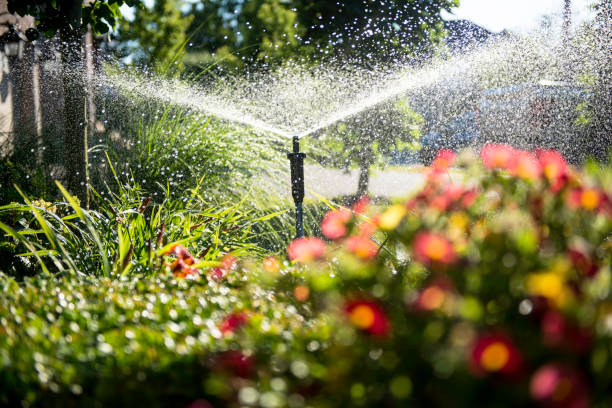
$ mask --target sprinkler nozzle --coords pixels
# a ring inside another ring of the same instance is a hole
[[[302,205],[304,197],[304,167],[303,162],[306,155],[300,152],[299,136],[293,136],[293,152],[287,154],[290,161],[291,175],[291,181],[292,195],[296,208],[296,238],[300,238],[304,236],[303,229],[303,209]]]

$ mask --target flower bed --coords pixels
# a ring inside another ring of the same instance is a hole
[[[0,279],[0,403],[53,406],[129,405],[138,406],[260,406],[264,407],[405,406],[473,407],[478,406],[606,407],[612,405],[612,302],[610,278],[612,216],[611,191],[612,171],[588,165],[582,173],[568,166],[562,157],[553,151],[523,152],[501,145],[486,145],[479,160],[443,151],[431,166],[425,187],[414,198],[380,210],[361,199],[353,209],[334,209],[323,218],[321,229],[328,241],[313,237],[294,241],[288,248],[289,262],[272,256],[262,261],[226,256],[213,267],[201,263],[181,245],[169,246],[159,258],[165,266],[158,276],[88,279],[36,277],[19,284],[7,276]],[[453,163],[463,169],[465,179],[459,184],[450,183],[446,170]]]

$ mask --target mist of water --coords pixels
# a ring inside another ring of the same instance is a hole
[[[168,80],[132,71],[126,71],[104,78],[108,86],[113,86],[120,92],[133,93],[206,113],[215,117],[286,137],[293,135],[304,136],[318,132],[330,126],[390,101],[405,97],[418,112],[420,106],[427,106],[426,110],[436,110],[438,116],[466,109],[473,110],[483,90],[494,87],[519,83],[534,83],[544,79],[573,81],[587,72],[597,70],[592,65],[596,59],[589,55],[589,50],[563,47],[559,39],[539,31],[530,35],[501,37],[484,45],[460,53],[441,55],[419,65],[395,64],[368,70],[349,65],[327,64],[317,66],[288,63],[274,71],[259,72],[255,71],[243,76],[226,78],[213,84],[205,85],[184,80]],[[452,104],[465,106],[451,108]],[[568,77],[568,64],[572,66]]]

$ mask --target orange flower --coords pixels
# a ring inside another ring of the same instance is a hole
[[[442,171],[447,170],[455,161],[457,156],[455,152],[451,150],[447,149],[442,149],[438,151],[436,156],[432,163],[431,167],[437,170]]]
[[[224,319],[219,325],[219,329],[223,335],[235,332],[239,328],[245,325],[248,321],[248,316],[246,312],[233,312]]]
[[[306,263],[323,256],[325,251],[325,243],[321,239],[314,237],[297,238],[289,244],[287,252],[290,259],[295,262]]]
[[[198,274],[200,271],[190,266],[195,263],[195,260],[191,254],[180,244],[172,244],[168,250],[164,252],[164,255],[174,254],[177,257],[169,266],[174,276],[182,278]]]
[[[543,366],[536,371],[531,379],[530,388],[530,392],[533,399],[547,407],[554,408],[588,408],[590,401],[588,387],[582,375],[574,369],[557,363],[551,363]]]
[[[366,237],[371,237],[369,236],[373,235],[376,230],[376,225],[373,221],[366,220],[359,225],[359,228],[358,235]]]
[[[368,237],[363,235],[358,235],[347,238],[346,243],[347,249],[354,254],[360,258],[365,260],[373,258],[377,254],[378,250],[378,246]]]
[[[473,344],[470,359],[470,365],[472,369],[477,374],[483,375],[488,374],[498,374],[506,376],[514,376],[519,373],[522,367],[522,358],[518,350],[510,339],[504,335],[498,334],[483,334],[478,337]]]
[[[419,262],[425,265],[429,265],[433,263],[438,264],[452,264],[457,260],[457,256],[450,241],[438,234],[424,231],[417,234],[413,242],[413,248],[415,259]]]
[[[341,209],[329,211],[322,220],[321,227],[321,231],[325,237],[334,240],[344,237],[348,231],[346,225],[351,220],[351,212],[345,208],[341,208]]]
[[[265,271],[271,273],[278,273],[280,270],[281,266],[280,262],[277,257],[273,256],[268,256],[263,260],[262,264]]]
[[[432,311],[441,307],[451,294],[452,287],[450,282],[445,279],[438,279],[420,291],[419,295],[414,304],[417,309],[424,311]]]
[[[385,337],[389,334],[390,324],[381,306],[376,302],[368,300],[354,300],[347,303],[345,310],[351,323],[358,328],[371,334],[377,337]]]
[[[535,150],[543,171],[544,176],[549,182],[553,190],[554,191],[558,191],[563,187],[568,176],[568,165],[562,154],[553,150]]]
[[[504,144],[498,144],[486,143],[481,150],[481,156],[484,166],[491,169],[499,168],[504,169],[510,169],[514,167],[516,160],[516,150],[511,146]]]
[[[194,275],[199,274],[199,270],[191,267],[188,262],[192,261],[190,259],[184,260],[179,258],[174,261],[170,264],[170,268],[175,277],[183,278]]]
[[[301,302],[303,302],[307,300],[310,294],[310,290],[307,286],[303,285],[299,285],[295,287],[293,292],[295,299]]]
[[[510,169],[511,174],[525,180],[534,180],[539,178],[542,172],[542,168],[540,163],[535,155],[529,152],[520,150],[515,153],[516,157],[514,161],[513,165]]]

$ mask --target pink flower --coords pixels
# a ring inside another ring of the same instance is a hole
[[[514,160],[513,166],[509,169],[512,175],[520,178],[526,180],[535,180],[539,178],[542,172],[542,168],[540,163],[537,158],[533,153],[528,152],[519,150],[515,154],[516,156]]]
[[[370,200],[370,198],[366,195],[364,195],[358,200],[353,204],[353,212],[357,214],[362,214],[366,212],[369,206]]]
[[[543,171],[544,176],[549,182],[553,191],[559,191],[565,183],[568,177],[568,165],[562,154],[553,150],[536,150],[536,153]]]
[[[334,240],[344,237],[348,231],[346,225],[351,220],[351,212],[345,208],[341,208],[341,209],[329,211],[322,220],[321,227],[321,231],[325,237]]]
[[[504,144],[495,144],[489,143],[484,145],[481,151],[481,156],[484,166],[491,169],[499,168],[502,169],[510,169],[514,168],[516,160],[516,150],[511,146]]]
[[[321,239],[314,237],[307,237],[303,238],[298,238],[291,242],[287,250],[290,260],[301,263],[306,263],[323,256],[325,252],[325,244]]]
[[[589,396],[588,387],[582,375],[574,369],[557,363],[552,363],[543,366],[536,371],[531,378],[530,391],[532,398],[544,406],[552,408],[587,408],[589,405]]]
[[[345,310],[351,323],[356,326],[356,327],[377,337],[385,337],[389,335],[390,325],[388,319],[381,306],[376,302],[368,300],[354,300],[347,303],[345,307]]]
[[[234,256],[230,254],[225,254],[221,260],[221,266],[211,269],[209,273],[212,279],[216,281],[220,281],[231,271],[235,268],[237,264],[237,260]]]

